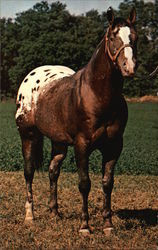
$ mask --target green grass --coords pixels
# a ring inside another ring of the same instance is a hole
[[[117,164],[115,174],[141,174],[158,175],[158,103],[128,103],[129,113],[129,117],[127,126],[125,131],[124,138],[124,148],[120,158]],[[16,128],[15,119],[14,121],[15,105],[12,103],[9,102],[5,103],[0,103],[0,170],[12,171],[19,170],[23,168],[23,160],[21,152],[21,142]],[[73,148],[70,148],[67,156],[63,164],[62,169],[65,171],[76,172],[76,166],[74,161],[74,157]],[[94,172],[100,172],[101,168],[101,154],[97,151],[91,155],[90,160],[90,170]],[[44,148],[44,162],[43,166],[44,170],[47,170],[49,165],[51,148],[50,150],[50,142],[46,138]]]
[[[127,126],[125,131],[124,140],[124,148],[117,166],[116,172],[120,173],[133,174],[158,174],[158,103],[128,103],[129,113],[129,117]]]

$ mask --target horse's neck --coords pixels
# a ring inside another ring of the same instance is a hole
[[[116,70],[107,53],[105,50],[105,40],[104,38],[98,46],[91,59],[86,68],[85,73],[87,76],[88,80],[88,84],[90,84],[94,92],[98,97],[100,99],[101,99],[105,100],[107,95],[108,99],[115,95],[120,95],[122,91],[122,88],[123,80],[120,72]]]

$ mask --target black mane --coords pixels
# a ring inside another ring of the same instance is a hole
[[[129,26],[128,22],[123,18],[119,17],[117,18],[115,18],[113,24],[112,25],[112,29],[114,29],[117,25],[124,26]]]

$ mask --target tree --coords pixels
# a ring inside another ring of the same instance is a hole
[[[49,4],[45,1],[35,4],[32,8],[17,15],[14,21],[10,19],[0,19],[1,39],[1,75],[2,79],[1,90],[5,95],[9,93],[13,96],[16,95],[19,85],[28,72],[34,68],[42,65],[51,64],[56,64],[65,65],[75,70],[78,70],[88,63],[97,45],[105,34],[108,24],[105,11],[101,15],[95,10],[91,10],[84,15],[72,16],[66,9],[66,5],[59,2]],[[151,80],[148,80],[147,77],[156,67],[158,63],[158,31],[157,27],[158,19],[158,0],[154,2],[147,2],[135,0],[125,0],[120,4],[118,12],[115,9],[115,15],[127,17],[133,5],[136,7],[137,15],[137,29],[139,37],[138,42],[138,69],[134,79],[125,81],[124,88],[124,93],[129,96],[137,95],[140,96],[146,94],[155,94],[158,90],[158,76]]]
[[[103,25],[101,26],[101,21],[100,16],[97,11],[91,11],[86,14],[86,16],[73,16],[66,10],[66,6],[58,2],[54,3],[49,6],[46,2],[42,2],[35,5],[33,8],[18,15],[15,21],[19,29],[20,48],[18,50],[18,56],[14,58],[15,65],[9,70],[9,75],[12,82],[12,87],[16,93],[18,86],[28,72],[32,69],[39,66],[47,64],[55,64],[66,65],[76,70],[84,66],[89,60],[96,46],[103,34]],[[31,19],[31,25],[29,24]]]
[[[4,19],[0,19],[1,40],[1,89],[5,95],[6,94],[9,92],[11,92],[11,86],[12,82],[10,78],[8,73],[11,67],[12,67],[15,65],[14,60],[18,53],[19,43],[17,40],[17,26],[12,21],[12,19],[8,19],[2,18]]]

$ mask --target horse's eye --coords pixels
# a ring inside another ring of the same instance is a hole
[[[110,41],[114,41],[114,38],[112,37],[110,37]]]

